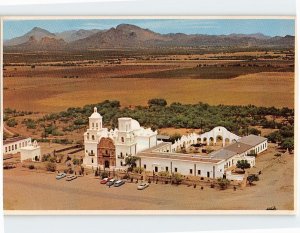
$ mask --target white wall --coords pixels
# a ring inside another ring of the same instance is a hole
[[[155,167],[157,167],[157,172],[164,171],[166,171],[166,167],[168,167],[168,171],[171,172],[171,166],[172,168],[172,172],[176,172],[176,168],[177,168],[177,172],[183,175],[195,175],[201,177],[208,177],[208,171],[209,173],[209,177],[213,179],[213,167],[215,167],[215,178],[223,177],[224,171],[224,165],[223,163],[219,164],[205,163],[190,161],[175,160],[158,158],[144,157],[140,157],[141,159],[141,166],[143,169],[145,164],[146,166],[145,170],[148,171],[155,171]],[[198,174],[198,170],[200,170],[200,175]],[[192,174],[190,170],[190,168],[192,170]]]
[[[35,161],[35,159],[36,155],[39,159],[40,161],[41,155],[41,150],[39,145],[38,147],[30,149],[26,148],[21,148],[20,150],[21,158],[21,162],[25,161],[23,160],[27,160],[29,159],[33,161]]]
[[[27,138],[22,140],[14,142],[13,142],[3,145],[3,154],[14,154],[20,152],[20,149],[23,147],[25,147],[31,143],[31,138]]]

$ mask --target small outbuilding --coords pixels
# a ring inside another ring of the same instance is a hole
[[[21,162],[23,162],[25,160],[40,161],[41,159],[41,149],[39,145],[38,146],[36,139],[33,143],[29,143],[29,145],[20,149],[21,158]]]

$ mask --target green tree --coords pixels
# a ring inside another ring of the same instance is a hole
[[[167,101],[164,99],[158,98],[154,98],[156,99],[152,99],[148,100],[148,103],[149,107],[154,106],[160,106],[165,107],[167,105]]]
[[[286,149],[288,149],[289,152],[292,152],[294,149],[294,138],[287,138],[283,140],[281,144],[280,143],[281,148]]]
[[[134,169],[137,165],[136,164],[137,160],[139,160],[139,158],[135,156],[129,156],[125,158],[125,165],[129,166],[128,170],[131,171],[133,171],[133,167]]]
[[[237,162],[236,167],[242,169],[244,171],[246,170],[244,169],[250,168],[250,165],[248,161],[246,160],[240,160],[238,161]]]

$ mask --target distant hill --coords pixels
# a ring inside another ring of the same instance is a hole
[[[96,29],[90,30],[75,30],[58,33],[52,33],[44,29],[36,27],[24,35],[4,42],[4,49],[23,50],[66,50],[107,49],[133,48],[131,49],[145,48],[180,47],[202,47],[200,46],[213,47],[217,46],[226,47],[295,47],[295,37],[288,35],[283,37],[279,36],[271,37],[260,33],[250,34],[211,35],[199,34],[193,34],[189,35],[181,33],[160,34],[134,25],[126,24],[120,24],[115,28],[111,28],[107,30],[100,30]]]
[[[56,33],[56,36],[61,39],[62,39],[67,42],[71,42],[82,39],[86,38],[95,34],[99,32],[103,32],[104,30],[95,29],[89,30],[79,29],[81,30],[77,30],[65,31],[60,33]]]

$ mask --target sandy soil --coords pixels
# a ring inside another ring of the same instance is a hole
[[[279,159],[274,156],[275,150],[274,145],[270,145],[268,152],[261,154],[257,159],[257,166],[248,172],[252,172],[263,171],[259,181],[253,186],[248,186],[242,190],[233,191],[232,189],[221,191],[217,189],[206,188],[202,190],[198,187],[194,189],[193,187],[188,187],[184,185],[176,186],[157,184],[151,184],[148,189],[141,191],[136,190],[136,184],[127,183],[123,186],[118,188],[113,187],[109,188],[104,185],[100,185],[98,180],[91,175],[79,178],[70,182],[63,180],[55,181],[55,174],[42,172],[40,173],[19,167],[14,170],[4,170],[4,209],[7,210],[264,210],[268,207],[275,205],[278,210],[293,210],[293,166],[294,155],[284,155]]]

